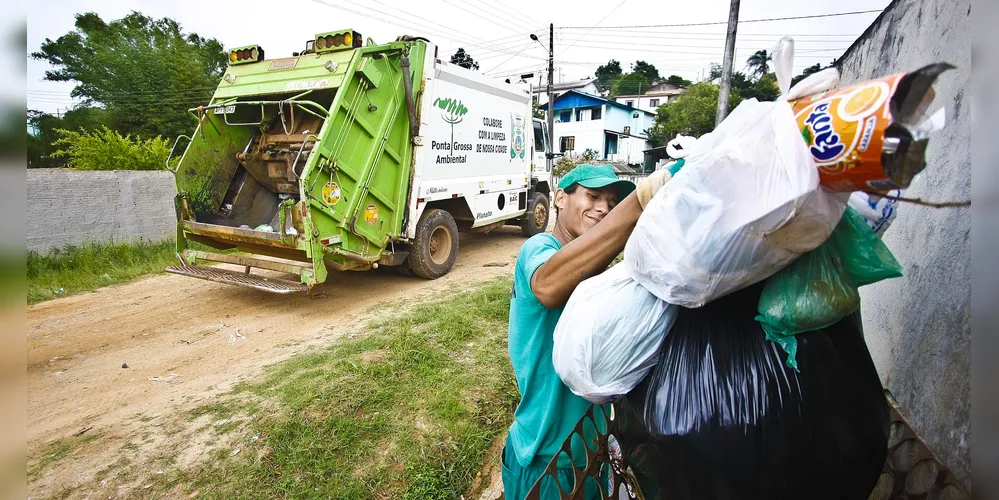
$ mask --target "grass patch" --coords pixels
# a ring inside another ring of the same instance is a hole
[[[28,286],[27,301],[31,304],[55,298],[93,290],[101,287],[128,282],[146,274],[162,272],[165,267],[176,263],[176,247],[173,241],[159,243],[137,244],[96,243],[79,246],[72,246],[43,255],[36,252],[27,252],[27,282]]]
[[[28,468],[28,474],[30,478],[38,477],[43,471],[66,458],[75,450],[97,440],[101,437],[99,433],[95,433],[67,438],[58,439],[45,445],[34,464]]]
[[[507,353],[507,323],[511,281],[505,278],[433,303],[422,304],[402,315],[369,325],[363,335],[343,340],[327,350],[301,355],[269,368],[261,381],[240,384],[228,398],[244,402],[248,396],[262,401],[243,436],[235,436],[236,444],[212,451],[210,460],[176,480],[210,498],[264,498],[287,497],[336,498],[459,498],[468,489],[494,439],[510,424],[518,395]],[[220,401],[194,413],[229,418],[242,405]],[[233,456],[234,447],[242,452]]]
[[[78,246],[71,246],[42,255],[36,252],[27,252],[27,303],[32,304],[56,298],[94,290],[102,287],[130,282],[145,275],[164,272],[165,267],[177,264],[176,245],[172,240],[168,242],[132,244],[95,243]],[[187,242],[190,249],[226,253],[230,253],[234,250],[217,250],[195,242]]]

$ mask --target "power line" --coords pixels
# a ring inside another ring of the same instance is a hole
[[[716,56],[717,52],[699,52],[685,51],[670,49],[663,50],[652,48],[632,48],[629,49],[635,52],[662,53],[692,55]],[[796,58],[800,52],[806,54],[817,52],[843,52],[847,47],[841,48],[815,49],[809,49],[799,50],[795,52]],[[581,48],[616,50],[620,50],[620,48],[615,46],[599,45],[577,45]],[[755,51],[760,50],[757,48],[744,47],[736,50],[745,52],[748,51]]]
[[[414,23],[408,23],[394,15],[384,13],[370,7],[364,7],[395,20],[386,19],[365,12],[354,10],[352,8],[333,3],[327,0],[312,0],[313,2],[352,13],[356,15],[373,19],[408,30],[413,30],[417,33],[422,31],[437,36],[462,42],[468,42],[470,41],[447,33],[440,30],[424,26],[419,26]],[[511,53],[513,52],[483,47],[478,50]],[[471,43],[481,42],[474,39]]]
[[[490,19],[476,12],[471,11],[462,6],[458,4],[453,3],[449,0],[442,0],[443,2],[460,9],[472,15],[491,23],[497,23],[498,19]],[[519,27],[515,26],[511,29],[509,24],[511,23],[505,22],[504,28],[515,32],[518,31]]]
[[[618,5],[597,22],[598,26],[608,17],[621,7],[627,0],[622,0]],[[574,43],[563,49],[559,52],[559,56],[563,54],[568,50],[572,48],[576,44]],[[592,31],[592,28],[583,35],[584,37],[589,34],[590,31]]]
[[[403,9],[389,5],[379,0],[371,0],[378,4],[383,5],[389,8],[393,8],[402,13],[408,16],[430,23],[430,24],[439,26],[446,29],[464,36],[474,37],[474,36],[451,27],[444,25],[409,12]]]
[[[739,24],[749,23],[794,20],[831,17],[876,13],[880,13],[884,9],[874,9],[870,10],[832,13],[802,16],[782,17],[774,18],[743,20],[738,21]],[[578,26],[564,27],[560,29],[614,29],[647,28],[679,27],[690,26],[726,25],[728,21],[721,21],[717,22],[689,23],[674,24],[652,25],[612,26],[606,27],[594,26],[590,27],[584,26]]]
[[[492,68],[489,72],[494,71],[501,66],[514,58],[522,52],[533,45],[532,43],[527,43],[522,49],[512,56]],[[486,73],[488,72],[483,72]]]
[[[656,39],[669,40],[681,42],[692,41],[709,41],[724,42],[724,36],[705,37],[707,36],[689,37],[679,36],[665,32],[653,32],[633,33],[629,31],[623,30],[620,32],[615,32],[612,34],[595,34],[591,37],[599,37],[598,39],[602,41],[611,41],[623,38]],[[804,40],[795,39],[796,45],[801,44],[824,43],[837,43],[852,42],[856,37],[845,37],[839,38],[803,39]],[[764,42],[772,42],[777,40],[786,35],[774,36],[748,36],[739,35],[739,41]],[[571,32],[570,36],[579,39],[584,39],[583,35]],[[787,36],[795,38],[792,34]]]
[[[470,0],[487,8],[491,14],[501,16],[505,19],[513,19],[513,24],[517,26],[521,21],[512,17],[507,13],[502,11],[482,0]],[[525,14],[522,14],[522,17],[534,25],[539,25],[544,24]]]
[[[804,33],[800,34],[780,33],[741,33],[738,37],[779,37],[788,36],[796,38],[803,37],[840,37],[857,38],[859,34],[820,33]],[[700,35],[724,38],[726,33],[706,32],[670,31],[659,31],[622,29],[614,33],[638,33],[661,34],[672,36]],[[563,31],[572,29],[579,30],[583,28],[558,28]],[[567,33],[571,35],[578,35],[578,33]]]
[[[199,89],[168,89],[160,90],[138,91],[106,92],[101,92],[99,96],[94,96],[80,97],[83,98],[108,97],[124,97],[140,95],[152,95],[159,96],[164,95],[168,96],[181,95],[201,95],[210,93],[214,93],[217,87]],[[26,95],[50,96],[63,96],[68,93],[56,91],[27,90]]]
[[[595,40],[589,39],[577,39],[576,42],[586,40],[592,43],[597,43],[596,47],[620,47],[631,48],[635,47],[635,42],[631,41]],[[679,45],[654,43],[647,46],[658,48],[697,49],[722,49],[717,45]],[[805,48],[796,49],[796,53],[801,52],[810,52],[818,50],[827,50],[840,49],[837,47],[807,47]],[[768,46],[772,45],[768,42],[746,41],[743,45],[742,50],[750,50],[744,45],[751,44],[755,47]],[[841,45],[848,42],[840,40],[835,42]],[[642,49],[635,48],[634,50],[641,51]]]

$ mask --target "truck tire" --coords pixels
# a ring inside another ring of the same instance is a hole
[[[415,240],[412,246],[410,254],[407,259],[407,265],[414,274],[425,279],[436,279],[448,273],[453,266],[458,250],[458,229],[452,216],[446,211],[438,209],[429,209],[424,212],[417,226]]]
[[[537,192],[527,205],[527,210],[521,222],[521,228],[524,235],[529,237],[546,231],[549,221],[550,210],[549,199],[543,194]]]

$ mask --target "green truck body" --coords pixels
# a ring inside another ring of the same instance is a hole
[[[177,184],[177,239],[179,263],[168,272],[284,293],[303,291],[327,280],[330,270],[344,271],[403,265],[424,278],[436,278],[450,270],[458,250],[458,230],[487,230],[506,224],[520,224],[526,234],[541,232],[548,223],[549,170],[544,128],[531,119],[529,92],[436,60],[436,47],[423,39],[401,38],[388,44],[360,43],[361,36],[350,29],[317,35],[304,51],[289,58],[263,59],[263,49],[253,46],[230,51],[230,65],[209,104],[190,110],[198,125],[191,137],[179,136],[173,148],[187,145],[174,170]],[[471,108],[491,109],[504,118],[465,119]],[[249,272],[255,268],[294,274],[298,279],[269,277]],[[204,264],[225,263],[243,266],[242,272]],[[434,90],[462,94],[465,98],[435,97]],[[483,200],[498,204],[498,210],[482,210]],[[214,250],[193,250],[189,242],[197,242]]]

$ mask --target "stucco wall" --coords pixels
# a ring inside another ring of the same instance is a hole
[[[904,267],[904,277],[861,288],[862,310],[868,344],[885,386],[890,391],[914,429],[966,487],[970,488],[971,462],[970,408],[971,230],[970,208],[937,209],[902,203],[896,219],[883,238]],[[947,127],[932,137],[927,154],[927,169],[915,179],[906,195],[927,200],[968,200],[971,196],[970,82],[971,8],[970,0],[895,0],[841,59],[843,84],[914,70],[932,62],[945,61],[958,66],[938,79],[933,110],[946,106]]]
[[[176,233],[176,221],[173,201],[175,186],[173,175],[169,172],[123,171],[79,171],[48,169],[30,169],[27,178],[27,249],[42,252],[71,245],[78,245],[89,242],[136,242],[161,241],[174,237]]]

